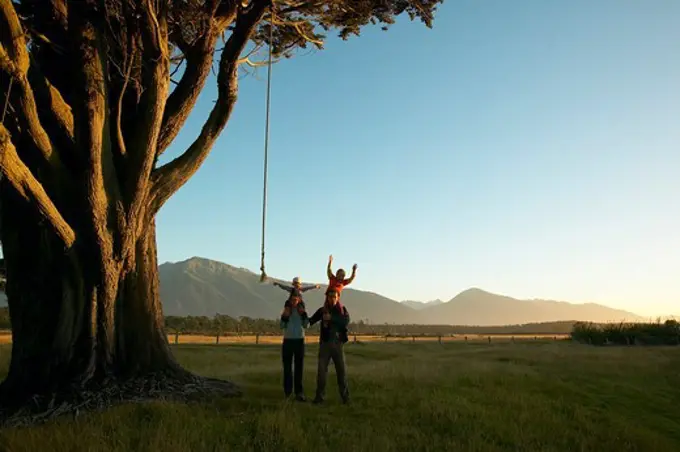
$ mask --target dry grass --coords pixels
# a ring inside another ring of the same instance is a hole
[[[327,407],[287,402],[282,399],[280,349],[277,345],[234,345],[228,348],[206,345],[182,345],[173,347],[178,359],[187,367],[203,375],[230,379],[244,387],[244,398],[197,405],[162,403],[122,406],[100,414],[72,419],[63,419],[29,430],[11,429],[0,431],[0,450],[13,452],[54,451],[296,451],[459,451],[609,451],[674,452],[680,449],[680,390],[676,382],[680,371],[680,347],[590,347],[567,342],[524,341],[513,344],[508,342],[484,343],[349,343],[346,350],[353,403],[349,407],[339,404],[334,377],[330,374]],[[310,345],[306,354],[305,384],[308,395],[313,395],[317,345]],[[7,371],[9,347],[0,347],[0,376]]]

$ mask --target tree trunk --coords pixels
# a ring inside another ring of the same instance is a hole
[[[8,375],[0,387],[0,404],[5,415],[26,408],[29,401],[40,400],[30,411],[44,411],[58,402],[91,392],[101,394],[104,388],[118,388],[113,399],[178,396],[184,394],[181,386],[190,382],[194,392],[198,383],[227,395],[234,395],[239,393],[231,383],[204,379],[191,374],[180,366],[171,353],[165,332],[159,290],[155,229],[153,220],[134,240],[134,249],[127,253],[128,266],[115,259],[102,259],[102,254],[93,243],[78,243],[66,253],[55,234],[35,220],[35,215],[9,187],[3,187],[1,197],[3,210],[13,215],[4,215],[1,231],[7,274],[6,291],[12,325],[12,356]],[[141,385],[154,393],[140,393],[140,380],[153,380],[153,390],[149,384]]]
[[[135,267],[122,278],[117,299],[115,328],[116,346],[116,368],[119,375],[131,376],[153,372],[174,372],[181,371],[170,350],[164,326],[164,319],[160,300],[155,228],[155,222],[152,222],[143,235],[135,241]]]

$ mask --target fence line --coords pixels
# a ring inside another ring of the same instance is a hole
[[[441,344],[450,342],[463,343],[504,343],[569,340],[570,335],[566,334],[538,335],[480,335],[476,334],[460,335],[384,335],[350,334],[349,342],[354,343],[414,343],[435,342]],[[250,333],[234,334],[198,334],[172,333],[167,335],[170,344],[211,344],[215,345],[238,344],[260,344],[264,345],[281,343],[283,339],[282,335]],[[306,334],[306,343],[313,343],[318,342],[318,334]]]
[[[366,334],[350,334],[349,343],[417,343],[436,342],[440,344],[449,343],[505,343],[567,340],[571,336],[567,334],[540,334],[506,335],[502,334],[496,335],[471,334],[463,335],[388,335]],[[176,333],[166,334],[169,344],[210,344],[214,345],[241,344],[268,345],[281,343],[283,339],[282,335],[259,333],[216,333],[212,334],[204,333]],[[0,330],[0,344],[8,344],[12,343],[11,330]],[[316,343],[319,339],[318,334],[308,334],[305,339],[306,343]]]

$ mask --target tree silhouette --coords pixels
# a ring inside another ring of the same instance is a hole
[[[229,119],[237,99],[239,69],[259,65],[255,58],[270,34],[269,15],[273,24],[273,51],[276,59],[291,57],[298,48],[323,47],[324,32],[332,30],[345,39],[371,24],[389,25],[403,12],[431,27],[435,8],[443,0],[283,0],[275,2],[273,15],[268,14],[272,0],[0,0],[0,94],[9,101],[0,130],[0,231],[7,271],[7,293],[13,333],[12,358],[8,375],[0,388],[0,402],[6,416],[28,406],[61,412],[75,398],[82,407],[106,405],[109,399],[124,400],[157,395],[182,397],[192,390],[238,394],[234,385],[198,377],[180,367],[168,347],[159,298],[154,218],[161,207],[200,167]],[[160,166],[157,161],[175,139],[192,109],[214,65],[217,75],[217,98],[194,142],[175,159]],[[175,72],[182,75],[173,87]]]

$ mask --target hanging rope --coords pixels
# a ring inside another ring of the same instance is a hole
[[[272,55],[274,20],[274,7],[273,2],[270,11],[269,49],[268,58],[268,70],[266,94],[266,109],[265,128],[264,151],[263,195],[262,212],[262,224],[261,247],[261,264],[260,268],[261,272],[260,281],[262,282],[266,281],[267,277],[265,270],[265,243],[266,221],[267,193],[268,159],[269,132],[270,116],[271,79],[272,71]]]

